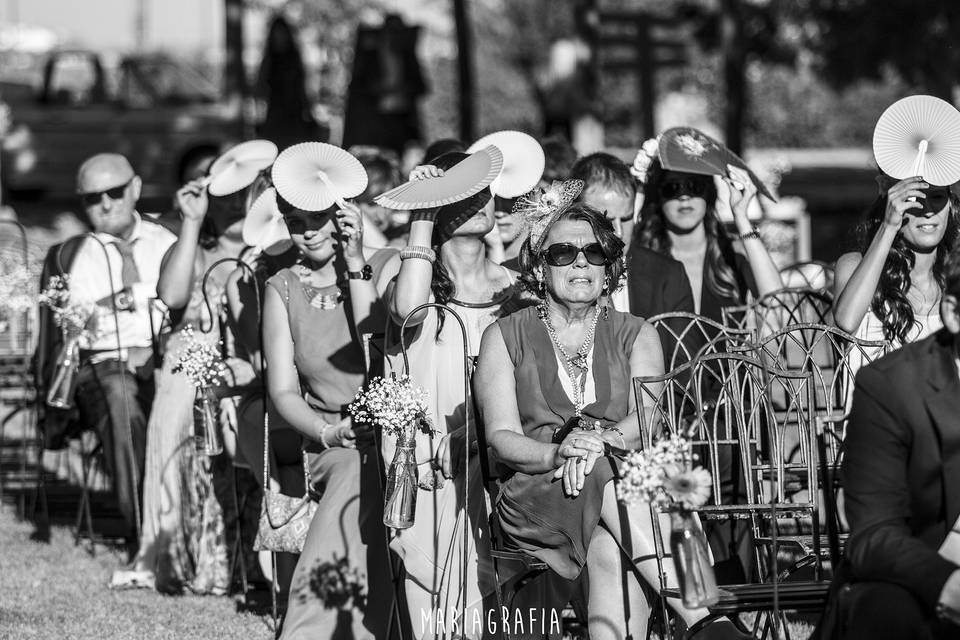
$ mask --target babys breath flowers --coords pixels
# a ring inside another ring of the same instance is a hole
[[[427,393],[420,387],[415,387],[408,375],[393,378],[377,377],[370,381],[365,391],[362,387],[349,407],[351,415],[359,422],[369,423],[379,427],[385,432],[399,438],[409,435],[414,428],[432,432],[433,428],[427,416]]]
[[[33,307],[35,298],[35,281],[34,276],[24,265],[8,260],[0,260],[0,316],[10,315],[23,312]]]
[[[172,370],[175,373],[183,373],[192,381],[195,387],[202,388],[208,388],[216,385],[223,381],[227,368],[220,356],[217,344],[204,341],[195,334],[192,326],[188,326],[181,331],[182,339],[182,345],[177,357],[177,361]]]
[[[310,589],[324,604],[326,609],[364,609],[366,602],[366,580],[355,567],[351,566],[346,556],[340,557],[334,556],[333,560],[319,563],[310,571]]]
[[[73,300],[69,288],[69,275],[63,276],[53,276],[49,279],[47,287],[39,295],[40,304],[47,306],[53,310],[55,322],[69,339],[82,337],[92,341],[98,334],[99,315],[94,302]]]
[[[661,508],[678,505],[685,509],[694,510],[704,505],[710,497],[711,474],[701,467],[691,468],[695,457],[692,453],[689,441],[679,436],[674,436],[657,442],[648,450],[631,452],[626,457],[616,484],[618,498],[625,503],[650,502]]]

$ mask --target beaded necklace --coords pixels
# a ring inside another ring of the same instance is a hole
[[[538,308],[538,315],[544,324],[555,347],[560,353],[565,372],[573,387],[575,415],[580,416],[584,405],[584,397],[589,366],[588,358],[595,336],[596,327],[602,310],[600,305],[597,306],[590,326],[582,344],[574,356],[570,356],[562,344],[554,327],[551,322],[546,304],[541,304]]]
[[[317,287],[307,283],[305,280],[310,277],[313,271],[309,265],[303,262],[297,263],[297,272],[301,287],[311,307],[324,310],[328,310],[335,309],[343,301],[343,293],[337,285],[331,285],[324,287]],[[336,287],[336,294],[322,292],[332,287]]]

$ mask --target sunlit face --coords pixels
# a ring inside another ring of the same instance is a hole
[[[948,202],[941,210],[935,213],[927,212],[914,214],[908,210],[904,216],[905,221],[900,231],[907,244],[917,250],[922,251],[934,249],[942,242],[946,232],[951,204]]]
[[[338,231],[334,221],[334,208],[321,212],[309,212],[295,209],[284,215],[284,220],[293,242],[302,255],[319,264],[324,264],[335,256],[338,240]]]
[[[483,237],[492,230],[495,224],[494,211],[494,200],[492,197],[477,213],[462,224],[452,233],[452,237],[474,236]]]
[[[669,229],[678,233],[688,233],[702,225],[707,213],[707,202],[705,198],[708,178],[688,174],[668,172],[659,186],[661,206],[666,223]]]
[[[83,174],[78,181],[78,189],[83,207],[92,227],[96,232],[105,233],[122,238],[126,237],[132,230],[136,222],[135,209],[140,192],[140,179],[133,174],[116,170],[112,167],[105,167],[101,170],[95,166]]]
[[[580,198],[581,201],[604,213],[606,217],[612,221],[615,230],[620,238],[628,238],[633,219],[635,196],[600,185],[594,185],[586,188]]]
[[[541,261],[543,271],[542,275],[549,295],[560,302],[569,303],[590,303],[599,299],[605,283],[606,265],[591,265],[583,252],[579,252],[571,264],[564,266],[551,266]],[[578,220],[561,220],[552,226],[543,243],[542,249],[545,250],[554,244],[567,243],[581,248],[598,241],[589,222]]]

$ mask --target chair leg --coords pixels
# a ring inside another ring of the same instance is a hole
[[[230,572],[231,576],[231,587],[234,582],[234,573],[239,566],[242,589],[242,593],[246,594],[249,589],[246,562],[244,557],[242,520],[247,501],[247,497],[240,498],[237,477],[237,467],[232,467],[232,474],[234,506],[237,518],[236,523],[236,537],[232,555]]]
[[[270,585],[271,595],[271,612],[273,624],[274,638],[279,638],[280,630],[278,620],[277,583],[277,552],[271,552],[271,564],[272,584]]]

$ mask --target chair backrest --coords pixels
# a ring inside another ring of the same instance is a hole
[[[638,411],[642,446],[647,447],[666,432],[682,434],[690,440],[703,465],[712,473],[711,499],[699,512],[701,516],[714,519],[749,518],[756,536],[764,535],[769,527],[778,527],[779,520],[810,517],[818,531],[818,493],[807,489],[817,486],[817,462],[812,420],[809,414],[812,390],[812,375],[808,372],[790,372],[777,369],[743,353],[715,353],[706,355],[663,376],[633,379],[637,403],[653,404],[651,411]],[[738,489],[733,500],[724,500],[724,492],[731,484]],[[771,400],[775,395],[786,400],[777,410]],[[789,460],[786,453],[798,449],[798,454]],[[703,390],[711,390],[712,397],[706,398]]]
[[[813,401],[809,412],[811,416],[825,418],[832,423],[843,425],[848,411],[856,372],[862,364],[869,363],[890,351],[890,343],[886,341],[869,341],[860,339],[834,326],[812,323],[788,326],[760,340],[758,344],[758,354],[766,364],[788,371],[808,372],[812,375]],[[831,463],[836,458],[842,434],[842,425],[838,437],[830,439],[828,448]],[[783,406],[782,398],[774,398],[774,406]]]
[[[805,288],[829,291],[833,288],[835,273],[835,269],[832,264],[820,261],[805,261],[789,265],[780,269],[780,275],[785,287],[790,288]]]
[[[729,307],[724,307],[721,311],[724,325],[736,329],[745,329],[751,331],[755,337],[761,338],[792,324],[812,323],[827,324],[831,313],[833,301],[832,295],[829,291],[805,288],[785,288],[768,294],[749,304]]]
[[[744,344],[751,340],[752,334],[749,330],[728,327],[710,318],[687,312],[666,312],[653,317],[648,320],[660,333],[664,349],[665,370],[670,371],[690,361],[697,355],[726,351],[732,347]]]

